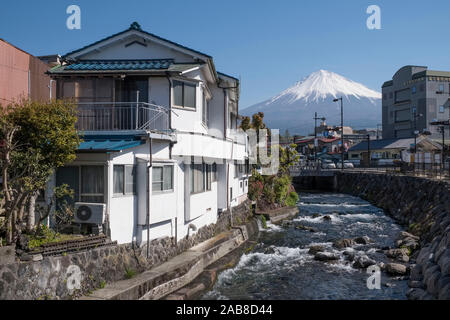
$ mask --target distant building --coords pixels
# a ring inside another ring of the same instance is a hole
[[[397,71],[391,80],[385,82],[382,86],[382,123],[383,139],[402,138],[414,137],[414,133],[416,130],[420,133],[430,131],[432,135],[431,138],[436,139],[443,135],[438,133],[437,127],[429,125],[434,120],[449,120],[450,104],[449,96],[450,88],[450,72],[428,70],[426,66],[404,66]]]
[[[395,138],[389,139],[371,140],[369,147],[367,140],[359,143],[351,147],[348,152],[348,156],[349,160],[362,160],[367,157],[367,153],[370,148],[371,160],[377,160],[381,164],[393,164],[393,160],[402,160],[406,162],[409,162],[411,151],[414,147],[414,138],[404,138],[402,139]],[[441,147],[434,141],[424,136],[419,136],[417,139],[417,154],[416,159],[420,160],[420,159],[424,158],[423,154],[433,154],[433,157],[426,156],[435,159],[435,163],[440,163],[440,153]]]
[[[325,121],[322,121],[320,125],[315,128],[317,136],[321,136],[329,138],[340,138],[341,132],[341,126],[333,126],[327,125]],[[344,127],[344,135],[349,135],[353,134],[353,130],[351,127],[345,126]]]
[[[48,64],[0,38],[0,104],[5,105],[23,98],[47,101],[51,98],[51,95],[55,96],[56,86],[49,76],[45,74],[50,68]]]

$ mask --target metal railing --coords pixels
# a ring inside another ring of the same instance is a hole
[[[444,167],[436,164],[434,165],[426,163],[417,163],[402,167],[398,166],[380,166],[362,167],[348,168],[344,169],[344,172],[364,173],[375,173],[391,175],[402,175],[435,179],[442,180],[450,180],[450,163],[447,162]],[[342,172],[342,169],[330,169],[324,168],[318,163],[311,162],[304,164],[299,164],[295,165],[290,168],[290,173],[292,177],[301,176],[325,176],[335,172]]]
[[[164,107],[144,102],[92,102],[84,103],[78,103],[78,113],[77,130],[84,131],[109,131],[132,130],[139,130],[165,132],[169,130],[169,118],[168,109]]]

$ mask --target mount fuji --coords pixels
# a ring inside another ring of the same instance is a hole
[[[324,70],[320,70],[311,74],[303,80],[270,99],[241,110],[242,115],[251,116],[255,113],[264,112],[264,121],[270,129],[280,129],[280,135],[287,129],[291,133],[306,135],[314,131],[314,116],[315,112],[321,117],[325,117],[328,125],[340,125],[340,104],[332,101],[342,96],[344,108],[344,126],[350,126],[355,129],[368,128],[375,128],[381,121],[381,94],[359,83],[350,80],[338,74]]]

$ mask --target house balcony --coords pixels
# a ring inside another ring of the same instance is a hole
[[[167,108],[149,103],[141,102],[87,102],[85,103],[78,103],[78,120],[76,126],[77,130],[86,132],[109,131],[150,131],[155,132],[168,133],[169,129],[169,112]]]

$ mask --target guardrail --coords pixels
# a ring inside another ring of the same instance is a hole
[[[168,131],[169,127],[169,117],[167,108],[160,106],[143,102],[98,102],[94,103],[78,103],[78,115],[77,130],[84,131],[109,131],[132,130],[136,130],[157,131],[161,132]]]

